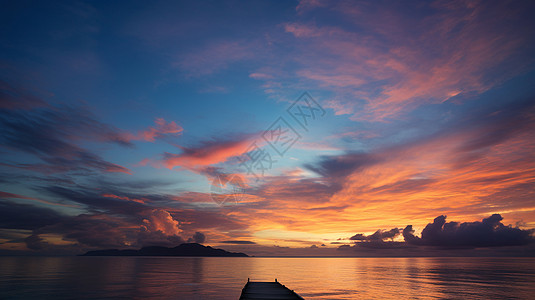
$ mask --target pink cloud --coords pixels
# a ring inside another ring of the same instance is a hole
[[[431,4],[435,13],[427,17],[417,18],[403,14],[394,5],[377,10],[368,5],[350,4],[341,2],[323,3],[316,1],[304,1],[299,4],[305,13],[320,6],[329,6],[329,11],[338,12],[340,18],[348,18],[363,30],[351,31],[331,26],[320,26],[309,23],[285,23],[285,31],[294,35],[299,41],[300,53],[292,58],[304,66],[295,73],[300,76],[300,84],[316,84],[333,91],[336,95],[327,105],[338,114],[351,114],[351,120],[384,121],[397,118],[421,105],[447,101],[453,97],[481,93],[522,72],[533,59],[524,46],[528,40],[524,31],[518,30],[515,18],[522,5],[470,3]],[[276,88],[270,88],[270,94],[275,92]],[[491,79],[488,74],[498,74]]]
[[[298,72],[298,75],[312,80],[319,81],[323,86],[340,87],[358,87],[366,83],[366,79],[359,78],[354,75],[347,74],[341,75],[335,74],[335,71],[331,74],[317,74],[308,70],[303,70]]]
[[[120,196],[112,194],[102,194],[103,197],[118,199],[122,200],[131,201],[143,204],[146,202],[146,199],[140,199],[132,198],[124,196]]]
[[[0,109],[35,109],[33,108],[48,106],[48,104],[40,98],[36,96],[29,90],[23,87],[10,84],[0,79]]]
[[[104,170],[107,172],[111,172],[112,173],[117,172],[124,173],[130,175],[132,175],[131,171],[129,169],[116,164],[110,163],[106,163]]]
[[[294,23],[290,23],[285,25],[285,31],[292,34],[297,37],[318,37],[322,35],[322,33],[317,30],[308,26],[300,24]]]
[[[160,209],[154,209],[146,219],[143,219],[143,224],[141,225],[141,229],[148,232],[160,232],[168,236],[178,236],[182,231],[179,227],[179,222],[173,218],[171,214],[168,211]]]
[[[272,75],[263,73],[252,73],[248,76],[251,78],[256,79],[273,79],[274,77]]]
[[[183,132],[183,128],[175,123],[175,121],[167,122],[162,118],[157,118],[155,121],[156,127],[150,127],[143,131],[138,132],[136,135],[128,134],[127,136],[129,140],[143,140],[151,142],[154,142],[157,138],[161,138],[165,135],[171,135],[178,136]]]
[[[253,141],[249,135],[235,140],[221,141],[212,141],[204,142],[201,146],[194,148],[180,147],[183,149],[183,153],[179,154],[166,153],[164,159],[164,164],[167,168],[172,169],[178,165],[187,169],[200,169],[212,165],[225,162],[233,157],[243,155],[248,149]]]

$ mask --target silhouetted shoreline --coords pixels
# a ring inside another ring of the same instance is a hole
[[[225,250],[214,248],[196,243],[185,243],[173,248],[157,246],[144,247],[138,250],[133,249],[121,250],[117,249],[99,250],[90,251],[79,256],[188,256],[211,257],[248,257],[248,255],[244,253],[229,252]]]

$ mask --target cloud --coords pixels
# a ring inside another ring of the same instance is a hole
[[[87,110],[81,107],[59,106],[34,109],[28,111],[0,110],[0,128],[0,143],[11,152],[20,151],[34,155],[45,163],[21,163],[7,164],[13,167],[45,173],[62,173],[76,171],[120,172],[130,174],[130,170],[119,165],[106,161],[99,156],[77,145],[84,141],[92,141],[114,143],[123,146],[133,146],[123,134],[111,126],[100,122]]]
[[[179,234],[183,231],[180,227],[180,223],[176,220],[173,217],[168,211],[161,209],[153,209],[150,213],[143,221],[138,236],[138,244],[145,246],[165,246],[170,247],[178,245],[185,242],[183,238]],[[197,238],[201,238],[198,234]]]
[[[72,205],[69,205],[58,203],[48,201],[32,197],[29,197],[21,195],[0,191],[0,198],[7,199],[20,199],[36,201],[42,203],[50,205],[65,206],[66,206],[68,207]]]
[[[255,72],[257,73],[252,73],[248,76],[251,78],[256,79],[272,79],[275,77],[269,74],[261,73]]]
[[[374,256],[466,256],[492,255],[505,256],[513,254],[533,251],[528,245],[534,241],[533,236],[534,230],[524,230],[510,225],[506,226],[500,222],[504,219],[497,213],[481,221],[460,223],[458,222],[447,222],[444,215],[437,217],[433,222],[428,224],[422,232],[420,237],[415,235],[411,224],[401,231],[401,228],[394,228],[388,231],[378,230],[373,234],[367,235],[359,233],[348,239],[354,241],[353,246],[342,242],[331,242],[331,244],[339,244],[338,251],[351,250],[361,255]],[[394,241],[394,238],[402,233],[405,241]],[[478,248],[476,252],[472,250]],[[373,250],[379,252],[369,252]]]
[[[206,238],[204,234],[199,232],[196,232],[192,237],[188,239],[188,243],[190,243],[192,242],[201,244],[205,242]]]
[[[252,141],[252,135],[243,135],[232,139],[222,140],[214,140],[204,141],[198,146],[193,148],[179,147],[184,151],[180,154],[164,153],[164,163],[167,168],[171,169],[178,166],[193,170],[200,170],[208,166],[228,161],[231,157],[239,156],[245,153],[251,145]]]
[[[329,198],[338,190],[338,185],[331,185],[328,181],[327,183],[320,179],[314,178],[296,178],[293,176],[273,176],[264,178],[265,183],[256,189],[249,189],[248,193],[259,196],[270,201],[279,205],[296,205],[299,207],[306,208],[302,206],[305,203],[316,204],[307,208],[313,211],[318,211],[333,210],[331,211],[343,210],[344,206],[327,206],[317,207],[317,203],[323,203],[328,202]]]
[[[16,203],[11,201],[0,201],[0,228],[13,229],[21,229],[34,230],[48,225],[55,224],[66,218],[67,217],[51,209],[34,206],[32,205]]]
[[[35,96],[32,92],[25,88],[18,86],[12,85],[5,81],[0,80],[0,109],[31,109],[39,107],[47,106],[48,104],[39,97]]]
[[[49,186],[40,187],[39,191],[57,199],[61,199],[65,201],[82,204],[90,211],[105,211],[111,214],[130,216],[136,216],[141,214],[145,211],[150,209],[149,205],[135,201],[126,201],[120,198],[103,196],[101,191],[88,186],[89,187],[78,186],[73,188],[69,188],[55,185],[47,185]],[[133,199],[147,198],[147,196],[135,195],[129,195],[128,198]],[[105,195],[117,194],[117,192],[107,192],[103,194]]]
[[[175,246],[185,242],[180,235],[179,222],[174,219],[168,211],[161,209],[153,209],[141,213],[137,216],[108,215],[97,213],[58,218],[51,222],[33,228],[33,233],[24,240],[29,249],[42,250],[51,247],[60,247],[43,238],[47,234],[59,235],[65,241],[69,241],[78,244],[78,251],[90,248],[126,248],[148,246]],[[193,235],[198,240],[202,240],[202,235]]]
[[[135,227],[131,226],[134,224],[117,217],[97,213],[93,214],[82,214],[66,218],[59,220],[54,224],[35,229],[32,235],[55,234],[61,236],[64,241],[68,241],[76,243],[82,248],[108,248],[127,247],[131,245],[137,234]],[[35,240],[40,241],[36,238],[31,236],[30,241]]]
[[[331,196],[327,199],[330,206],[347,207],[336,214],[324,214],[324,218],[337,217],[348,222],[338,222],[337,226],[344,228],[344,232],[351,232],[351,222],[359,223],[368,232],[380,226],[396,226],[400,224],[409,224],[418,216],[419,222],[415,226],[425,226],[425,219],[441,214],[454,214],[468,219],[477,215],[503,212],[505,217],[519,220],[529,218],[535,208],[529,199],[533,196],[531,189],[534,179],[532,170],[535,166],[533,156],[535,120],[533,98],[508,100],[506,105],[492,103],[462,112],[442,124],[442,129],[398,142],[398,137],[393,138],[396,142],[372,148],[367,152],[322,156],[315,162],[306,164],[306,168],[321,176],[315,180],[331,187]],[[418,127],[433,126],[426,123],[414,125]],[[410,125],[407,131],[416,130]],[[381,225],[377,216],[381,216]]]
[[[151,213],[146,219],[143,219],[143,225],[140,225],[142,229],[149,232],[155,232],[159,231],[166,235],[179,235],[182,230],[179,227],[179,222],[174,219],[169,212],[161,209],[154,209]]]
[[[132,198],[125,196],[120,196],[112,194],[102,194],[103,197],[119,199],[129,201],[131,201],[144,204],[146,200],[144,199],[140,199]]]
[[[98,190],[94,192],[81,190],[75,191],[64,188],[43,188],[43,190],[53,192],[56,197],[85,204],[87,213],[74,216],[65,215],[50,209],[7,201],[0,201],[0,229],[17,231],[28,230],[32,232],[26,238],[11,242],[25,244],[28,249],[42,252],[51,253],[58,250],[62,253],[80,253],[89,249],[116,248],[138,248],[144,246],[174,246],[186,242],[180,235],[182,231],[179,221],[168,210],[160,208],[152,208],[143,204],[130,201],[129,199],[146,198],[153,202],[162,201],[157,198],[166,198],[165,196],[149,195],[142,196],[129,194],[123,197],[101,197]],[[188,230],[197,227],[194,215],[206,215],[202,212],[193,211],[184,215],[187,222],[190,226]],[[224,215],[219,213],[219,219],[216,214],[207,217],[220,224],[203,224],[207,229],[214,225],[224,229]],[[203,233],[195,232],[188,242],[204,243],[206,237]],[[171,198],[166,200],[172,202]],[[113,191],[119,194],[124,193]]]
[[[252,241],[238,240],[232,240],[228,241],[221,241],[220,243],[230,244],[243,245],[251,245],[256,244],[256,243]]]
[[[157,139],[164,137],[165,135],[169,135],[178,136],[183,132],[183,128],[175,123],[175,121],[167,122],[162,118],[157,118],[155,121],[156,127],[149,127],[148,129],[139,132],[135,135],[130,134],[126,136],[131,140],[143,140],[153,142]]]
[[[321,156],[318,162],[314,164],[309,164],[305,165],[306,168],[322,176],[338,180],[342,180],[343,179],[352,173],[362,168],[375,164],[379,162],[379,157],[369,153],[361,153],[349,152],[342,155],[330,156]]]
[[[33,234],[24,239],[24,241],[28,249],[35,250],[42,250],[48,247],[49,245],[46,241],[36,234]]]
[[[357,249],[359,248],[382,249],[398,249],[406,247],[405,243],[401,242],[394,241],[394,238],[400,235],[401,232],[399,228],[393,228],[387,231],[379,229],[372,234],[367,235],[360,233],[356,234],[348,239],[355,242],[353,248]],[[340,250],[347,249],[341,246]]]
[[[415,236],[411,225],[408,225],[403,231],[403,235],[407,243],[415,245],[449,247],[468,247],[472,248],[483,247],[518,246],[526,245],[533,241],[533,230],[525,230],[505,225],[500,221],[504,220],[500,214],[493,214],[492,216],[485,218],[481,221],[460,223],[456,222],[446,222],[446,216],[442,215],[434,219],[433,223],[429,223],[421,233],[421,237]]]
[[[431,2],[421,5],[412,5],[409,13],[406,5],[393,3],[386,5],[343,2],[301,1],[297,7],[298,11],[303,17],[297,22],[283,24],[285,31],[292,34],[297,47],[292,59],[296,64],[297,81],[302,85],[319,86],[333,93],[327,106],[335,110],[335,114],[350,114],[350,119],[356,121],[388,121],[401,119],[404,115],[423,105],[442,103],[456,97],[466,99],[482,93],[527,70],[527,66],[533,64],[534,60],[530,54],[533,50],[533,26],[526,12],[533,8],[531,4],[518,2],[514,4],[477,2],[469,4],[462,2],[446,5],[439,2]],[[335,23],[318,22],[314,17],[320,6],[322,15],[347,20],[341,27]]]
[[[351,237],[350,240],[361,241],[382,241],[387,239],[391,239],[392,240],[397,236],[400,234],[400,230],[397,228],[392,228],[391,230],[385,231],[384,231],[380,229],[376,231],[376,232],[372,234],[367,236],[363,234],[357,234]]]

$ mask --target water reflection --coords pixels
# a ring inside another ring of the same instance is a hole
[[[535,259],[528,258],[229,258],[120,257],[0,257],[0,298],[11,299],[33,298],[46,299],[70,298],[93,299],[119,298],[146,299],[237,299],[247,278],[255,280],[271,280],[277,278],[307,299],[425,299],[429,298],[488,299],[492,298],[525,299],[535,294]]]

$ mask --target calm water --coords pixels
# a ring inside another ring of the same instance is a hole
[[[412,299],[444,298],[455,299],[535,299],[535,258],[181,258],[159,257],[0,257],[0,299],[116,299],[121,298],[148,299],[238,299],[242,288],[248,278],[265,281],[277,279],[307,299]]]

